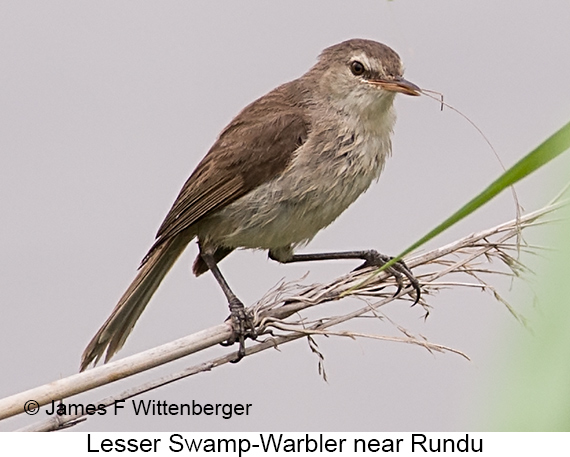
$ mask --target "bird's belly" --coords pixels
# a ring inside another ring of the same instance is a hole
[[[273,249],[307,243],[315,236],[317,232],[331,223],[368,188],[372,181],[378,177],[383,165],[385,154],[367,154],[367,150],[361,149],[352,153],[338,154],[333,158],[315,163],[299,163],[292,166],[278,178],[263,184],[224,208],[203,220],[198,226],[198,236],[202,243],[235,248],[243,247],[248,248]]]

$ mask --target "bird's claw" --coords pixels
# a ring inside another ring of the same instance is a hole
[[[231,314],[228,320],[231,320],[231,323],[233,330],[231,337],[226,341],[220,344],[223,346],[230,346],[237,342],[239,343],[239,348],[237,354],[237,358],[231,361],[233,364],[239,362],[245,355],[245,341],[247,338],[256,339],[257,335],[252,317],[246,310],[243,304],[239,299],[235,298],[235,299],[230,300],[229,307]]]
[[[405,276],[408,280],[413,288],[415,293],[415,299],[412,306],[416,305],[419,301],[421,296],[421,287],[419,282],[403,260],[399,260],[386,269],[395,279],[397,283],[397,289],[394,296],[398,295],[404,286],[403,276]],[[365,254],[365,262],[355,269],[358,270],[372,266],[377,267],[381,267],[393,259],[394,258],[380,253],[375,250],[368,250]]]

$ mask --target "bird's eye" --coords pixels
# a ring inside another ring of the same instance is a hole
[[[353,61],[350,65],[351,73],[352,71],[353,75],[358,76],[362,75],[365,71],[365,67],[364,66],[361,62],[357,61]]]

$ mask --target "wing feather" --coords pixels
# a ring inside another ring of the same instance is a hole
[[[236,200],[259,185],[272,179],[284,170],[290,162],[295,152],[307,138],[309,126],[306,110],[295,100],[293,82],[280,87],[254,102],[243,110],[222,132],[210,150],[186,182],[158,231],[155,242],[142,264],[158,246],[188,229],[202,218]]]

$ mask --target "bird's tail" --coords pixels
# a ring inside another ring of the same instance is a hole
[[[178,236],[157,246],[151,250],[143,262],[135,278],[121,298],[109,317],[94,336],[83,353],[80,368],[82,372],[92,362],[97,363],[106,351],[105,363],[121,348],[152,296],[167,273],[184,250],[189,241],[186,237]]]

